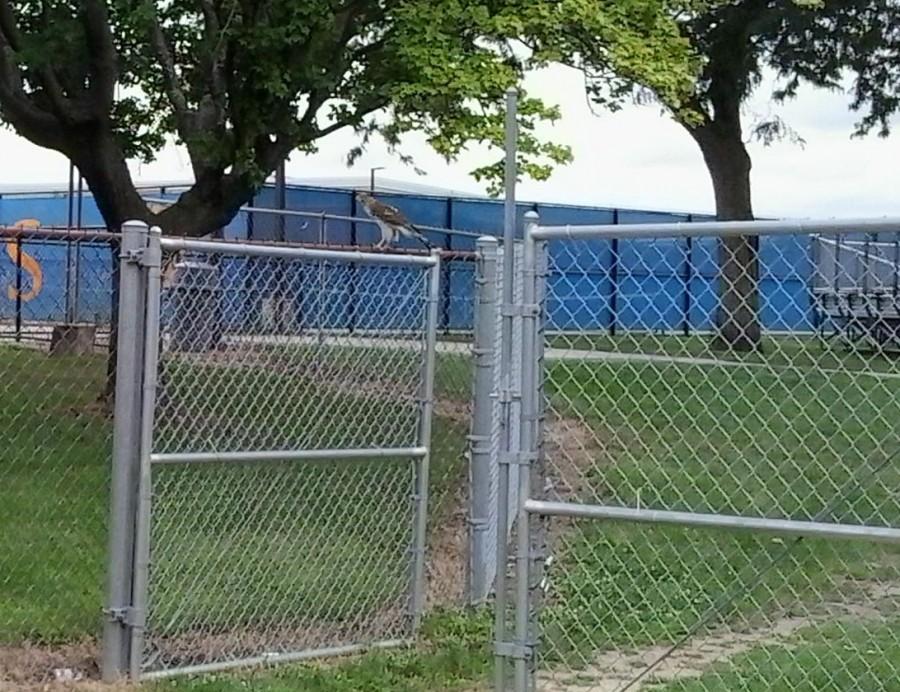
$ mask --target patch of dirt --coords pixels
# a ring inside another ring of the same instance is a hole
[[[888,582],[848,582],[847,600],[833,600],[821,603],[814,611],[803,617],[787,615],[773,620],[764,626],[744,629],[720,629],[707,634],[692,637],[670,654],[630,688],[636,691],[648,686],[701,676],[713,665],[723,663],[756,647],[772,645],[789,648],[798,644],[791,637],[804,628],[841,620],[879,622],[888,611],[895,613],[900,605],[900,584]],[[655,645],[635,649],[605,651],[595,655],[588,666],[577,670],[549,670],[538,674],[538,687],[543,692],[619,692],[668,652],[670,645]]]
[[[726,631],[691,639],[656,666],[634,689],[640,689],[643,684],[658,684],[701,675],[712,665],[763,645],[788,643],[789,636],[812,623],[806,618],[785,618],[767,627],[745,632]],[[670,646],[657,645],[630,651],[609,651],[597,655],[588,667],[577,671],[566,672],[552,671],[539,675],[539,688],[544,692],[574,692],[582,690],[593,692],[615,692],[620,690],[667,652]]]
[[[90,679],[99,677],[99,643],[93,640],[85,640],[81,642],[54,646],[30,644],[0,646],[0,690],[65,689],[83,679]],[[71,677],[75,680],[59,681],[53,671],[71,671],[60,676]],[[86,689],[79,684],[78,690]]]

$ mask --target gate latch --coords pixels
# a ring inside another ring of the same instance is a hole
[[[495,644],[495,654],[500,657],[518,660],[530,660],[533,658],[534,648],[532,644],[526,644],[507,642],[500,642]]]
[[[104,611],[109,617],[111,621],[130,627],[143,627],[144,623],[142,612],[130,607],[119,607],[115,608],[107,609]]]

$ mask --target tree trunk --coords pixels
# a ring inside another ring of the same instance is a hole
[[[761,347],[761,339],[758,248],[759,236],[742,236],[726,237],[719,242],[719,304],[717,312],[717,336],[714,344],[717,349],[745,352],[757,350]],[[695,129],[692,133],[701,148],[714,188],[717,219],[721,221],[753,220],[750,181],[751,161],[743,142],[739,128],[727,128],[711,123]]]

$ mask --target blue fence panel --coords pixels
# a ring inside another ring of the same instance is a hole
[[[67,255],[65,244],[41,241],[26,241],[22,241],[23,265],[21,290],[22,300],[22,318],[27,321],[61,321],[65,320]],[[15,303],[15,281],[13,277],[13,290],[3,297],[10,302]]]
[[[553,288],[548,309],[551,329],[607,329],[616,325],[634,329],[688,329],[707,331],[713,327],[717,302],[718,243],[715,238],[693,238],[689,246],[685,239],[598,241],[552,244]],[[765,328],[775,330],[812,329],[813,319],[808,286],[813,272],[809,239],[801,236],[762,237],[760,248],[762,319]],[[283,288],[294,294],[294,309],[303,324],[313,326],[325,318],[332,327],[349,328],[360,320],[359,329],[389,323],[392,317],[360,316],[357,303],[363,291],[378,290],[392,282],[390,270],[374,267],[362,270],[336,267],[329,270],[327,296],[336,302],[322,318],[318,284],[307,277],[283,277]],[[379,197],[401,209],[414,223],[500,236],[503,232],[503,201],[385,194]],[[39,264],[39,292],[33,292],[33,271],[23,270],[23,319],[65,319],[66,255],[65,244],[25,241],[25,253]],[[83,244],[79,250],[77,319],[104,322],[109,320],[112,267],[109,247]],[[712,217],[546,204],[519,204],[517,212],[520,231],[525,211],[537,209],[545,225],[698,221]],[[223,290],[232,283],[239,298],[222,305],[224,322],[244,324],[259,317],[260,299],[268,289],[255,261],[232,261],[221,265]],[[474,268],[470,261],[446,261],[439,314],[443,329],[471,329]],[[65,193],[0,196],[0,224],[10,225],[24,219],[36,219],[45,225],[66,225],[69,201]],[[348,190],[290,186],[286,191],[287,209],[351,216],[364,214]],[[274,239],[282,222],[273,214],[243,212],[224,230],[227,238]],[[324,230],[328,243],[368,245],[378,240],[378,228],[368,223],[327,220]],[[287,241],[317,242],[322,235],[321,219],[288,216],[283,221]],[[16,307],[7,290],[15,286],[15,270],[10,253],[0,246],[0,316],[11,318]],[[433,245],[456,250],[474,250],[474,237],[427,233]],[[82,198],[82,224],[99,226],[103,222],[90,193]],[[253,205],[272,208],[276,200],[273,186],[259,191]],[[148,196],[176,198],[179,190],[144,190]],[[865,240],[866,234],[844,233],[843,240]],[[414,248],[417,242],[403,239],[400,246]],[[389,312],[395,303],[384,303]]]
[[[565,301],[561,301],[553,289],[549,293],[549,303],[547,307],[551,329],[562,329],[561,324],[568,324],[570,329],[578,327],[578,320],[584,320],[582,328],[593,330],[609,328],[613,320],[612,309],[614,286],[611,273],[613,262],[613,242],[606,240],[587,240],[563,243],[549,243],[551,271],[560,275],[553,288],[565,288],[565,284],[576,283],[588,292],[583,297],[587,304],[583,310],[577,309],[567,288]],[[592,225],[611,224],[615,222],[616,214],[615,210],[544,204],[538,204],[537,209],[543,225]]]
[[[12,226],[20,220],[35,219],[43,226],[55,226],[64,227],[68,224],[69,204],[67,193],[49,193],[42,195],[4,196],[0,205],[0,225]],[[82,207],[81,222],[82,226],[103,226],[104,222],[91,195],[85,194],[82,198]],[[77,224],[77,198],[73,198],[72,204],[73,226]]]
[[[402,267],[358,266],[357,271],[359,286],[358,313],[355,317],[354,326],[361,330],[407,330],[419,328],[423,322],[424,309],[422,276],[421,272]]]
[[[610,322],[610,306],[609,283],[605,276],[572,271],[551,273],[548,279],[548,291],[555,298],[548,306],[548,314],[549,328],[553,330],[597,330],[608,329]]]
[[[653,239],[622,239],[617,242],[619,291],[617,298],[616,323],[628,329],[669,330],[676,329],[688,322],[688,301],[686,296],[688,267],[688,245],[685,238],[657,238]],[[689,221],[687,215],[622,210],[618,214],[619,224],[673,223]]]
[[[618,326],[633,330],[672,330],[681,327],[685,322],[684,305],[681,299],[684,293],[684,281],[677,277],[670,277],[630,275],[623,275],[620,279],[616,319]]]
[[[114,270],[114,262],[118,262],[115,251],[109,244],[102,244],[73,244],[73,271],[77,265],[77,281],[74,291],[75,313],[76,321],[98,324],[110,323],[111,317]],[[77,264],[74,261],[77,252]]]
[[[718,294],[718,278],[696,275],[691,281],[691,302],[689,314],[690,318],[689,322],[691,331],[709,331],[715,328],[717,309],[719,303]]]

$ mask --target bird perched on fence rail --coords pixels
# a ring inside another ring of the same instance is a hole
[[[393,206],[377,200],[373,195],[365,192],[357,192],[357,198],[367,212],[381,229],[381,239],[374,247],[379,248],[385,248],[396,242],[401,235],[405,237],[414,239],[421,243],[429,250],[433,247],[428,240],[403,214],[400,210]]]

